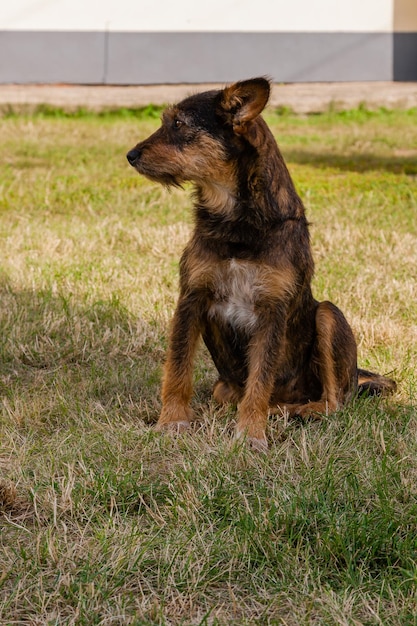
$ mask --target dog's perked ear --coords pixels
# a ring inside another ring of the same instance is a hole
[[[222,93],[221,104],[221,114],[225,117],[226,121],[232,125],[233,129],[236,134],[242,134],[246,132],[246,125],[260,114],[266,105],[268,101],[270,93],[270,82],[262,77],[237,82],[225,88]]]

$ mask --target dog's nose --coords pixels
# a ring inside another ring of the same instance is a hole
[[[134,148],[128,152],[126,156],[129,163],[133,166],[139,158],[140,156],[140,151],[136,148]]]

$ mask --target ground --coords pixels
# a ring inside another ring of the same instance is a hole
[[[0,111],[11,107],[15,110],[30,110],[43,103],[68,109],[83,107],[99,110],[104,108],[139,107],[151,104],[160,105],[176,102],[191,93],[220,86],[203,84],[121,86],[95,85],[18,85],[0,85]],[[273,107],[286,106],[298,113],[312,113],[327,110],[331,105],[340,110],[354,108],[364,102],[368,108],[384,107],[389,108],[411,108],[417,106],[417,83],[385,82],[336,82],[327,83],[274,84],[270,101]]]

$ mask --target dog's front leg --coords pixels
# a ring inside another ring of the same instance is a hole
[[[268,447],[266,436],[266,429],[269,404],[273,389],[276,373],[285,355],[283,340],[284,323],[280,323],[279,316],[275,314],[272,320],[269,314],[253,335],[248,352],[248,376],[243,397],[238,407],[238,421],[236,427],[236,438],[245,437],[252,447],[260,451],[266,451]]]
[[[180,297],[173,320],[166,363],[165,362],[162,390],[162,410],[156,426],[157,430],[169,430],[175,432],[181,432],[189,427],[193,414],[190,404],[192,392],[192,373],[194,356],[200,334],[200,319],[197,313],[195,298],[189,297]]]

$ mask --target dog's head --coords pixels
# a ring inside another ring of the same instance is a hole
[[[147,139],[137,144],[127,155],[128,162],[141,174],[148,178],[169,186],[174,185],[178,186],[187,181],[205,185],[208,181],[220,185],[227,184],[233,178],[231,170],[236,171],[236,163],[243,150],[256,143],[257,125],[261,125],[259,116],[267,103],[270,91],[270,82],[264,78],[256,78],[237,82],[221,90],[208,91],[191,96],[164,112],[161,127]]]

